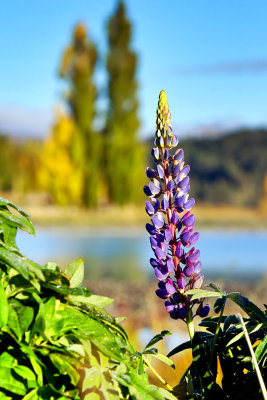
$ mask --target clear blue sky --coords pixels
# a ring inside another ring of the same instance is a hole
[[[141,134],[145,135],[153,132],[155,123],[155,110],[159,91],[164,88],[167,93],[173,119],[173,123],[182,134],[185,130],[194,130],[204,126],[227,127],[242,125],[267,125],[267,2],[263,0],[238,0],[232,1],[188,0],[126,0],[126,4],[128,15],[133,24],[133,36],[132,45],[139,55],[138,75],[139,79],[140,116],[142,121]],[[74,24],[83,20],[87,25],[91,36],[98,46],[103,62],[105,57],[106,43],[106,22],[116,6],[116,0],[53,0],[39,1],[28,0],[16,1],[1,1],[0,22],[0,128],[22,134],[28,133],[44,135],[53,116],[53,109],[61,102],[62,83],[57,76],[57,69],[64,47],[68,44]],[[104,70],[102,66],[96,77],[99,87],[105,85]]]

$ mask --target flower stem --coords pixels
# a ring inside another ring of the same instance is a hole
[[[173,391],[172,387],[163,379],[153,367],[143,355],[142,357],[145,363],[150,369],[153,373],[160,381],[160,382],[164,384],[169,391]]]

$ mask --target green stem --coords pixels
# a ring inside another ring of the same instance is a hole
[[[213,339],[211,351],[209,359],[208,368],[210,369],[211,364],[213,359],[215,348],[215,347],[219,333],[221,322],[223,315],[225,304],[225,302],[221,310],[215,332],[214,339]]]
[[[194,325],[192,317],[192,314],[190,308],[187,312],[186,321],[189,334],[191,342],[192,344],[194,336],[195,332]]]
[[[166,386],[169,391],[173,391],[172,387],[164,380],[152,366],[142,354],[142,357],[145,363],[150,369],[154,374],[161,382],[162,383]]]

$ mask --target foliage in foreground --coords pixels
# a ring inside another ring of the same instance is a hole
[[[77,260],[70,265],[64,273],[52,262],[42,267],[20,254],[15,242],[17,227],[29,233],[34,233],[34,229],[28,214],[10,202],[1,198],[0,203],[0,378],[0,399],[22,399],[26,400],[45,399],[80,399],[81,395],[86,399],[128,399],[157,399],[172,398],[170,394],[149,384],[145,371],[148,353],[152,352],[154,358],[158,353],[149,346],[145,350],[147,356],[135,352],[118,320],[109,315],[103,308],[111,303],[111,299],[91,294],[88,289],[81,287],[83,276],[83,260]],[[171,364],[170,360],[163,356],[163,360]]]

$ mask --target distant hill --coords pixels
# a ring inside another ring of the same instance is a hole
[[[205,202],[226,203],[240,205],[258,205],[262,193],[264,177],[267,172],[267,129],[242,129],[214,138],[209,138],[205,137],[185,139],[180,141],[180,147],[184,148],[185,156],[185,162],[190,165],[191,169],[190,174],[191,188],[190,193],[200,201]],[[153,141],[151,138],[149,145],[152,145]]]

